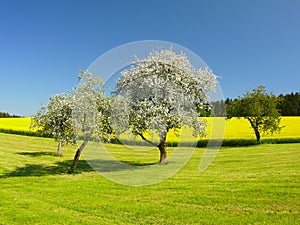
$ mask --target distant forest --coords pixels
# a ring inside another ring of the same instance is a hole
[[[277,107],[282,116],[300,116],[300,95],[298,92],[294,93],[292,92],[291,94],[283,95],[282,94],[278,96],[280,102],[279,103],[278,107]]]
[[[300,93],[298,92],[294,93],[292,92],[291,94],[287,94],[285,95],[281,94],[277,96],[278,100],[278,103],[277,108],[281,115],[284,116],[300,116]],[[226,116],[225,107],[226,105],[231,104],[229,103],[238,99],[232,99],[228,98],[224,101],[223,100],[219,101],[216,101],[211,103],[212,107],[212,110],[206,112],[206,116]]]
[[[0,112],[0,118],[18,118],[22,116],[14,115],[15,114],[12,115],[6,112]]]

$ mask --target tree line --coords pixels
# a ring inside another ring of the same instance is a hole
[[[300,116],[300,93],[298,92],[291,92],[290,94],[286,94],[286,95],[281,94],[276,97],[276,103],[277,101],[276,108],[281,116]],[[225,99],[227,100],[223,100],[215,101],[211,102],[211,109],[209,109],[201,113],[202,116],[221,116],[225,117],[227,116],[226,109],[232,102],[234,102],[238,101],[238,98],[233,99],[229,98]]]
[[[299,92],[293,93],[293,92],[290,94],[282,95],[282,94],[278,96],[279,100],[279,104],[278,104],[277,108],[282,116],[300,116],[300,94]]]
[[[0,118],[18,118],[22,117],[14,114],[12,114],[12,115],[6,112],[0,112]]]

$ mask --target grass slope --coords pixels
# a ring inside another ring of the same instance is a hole
[[[58,157],[54,154],[57,144],[50,139],[20,136],[0,133],[0,224],[299,224],[300,200],[300,144],[262,145],[248,147],[228,148],[222,148],[212,165],[204,172],[199,172],[198,167],[203,153],[203,149],[198,148],[187,165],[174,176],[166,181],[153,185],[141,187],[133,187],[116,184],[104,178],[94,171],[82,160],[79,163],[78,173],[71,175],[66,173],[74,153],[75,147],[67,147],[62,157]],[[138,153],[133,156],[126,155],[126,149],[119,145],[110,144],[106,147],[133,164],[153,162],[157,159],[159,153],[152,151],[146,160],[139,158]]]

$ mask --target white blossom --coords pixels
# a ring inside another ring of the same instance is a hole
[[[122,96],[123,102],[118,100],[113,108],[114,112],[118,111],[118,120],[119,126],[115,125],[114,127],[122,130],[122,126],[130,127],[136,135],[150,130],[153,133],[165,134],[172,128],[176,129],[181,127],[185,124],[194,128],[194,135],[205,135],[206,122],[199,119],[197,109],[203,109],[203,103],[207,102],[209,92],[215,90],[216,86],[216,77],[209,68],[195,69],[189,61],[187,56],[183,53],[177,54],[171,49],[162,49],[158,51],[152,51],[147,58],[141,59],[136,58],[136,60],[129,69],[124,70],[117,82],[117,88],[115,94],[118,97]]]
[[[79,136],[89,136],[93,135],[100,139],[105,141],[109,140],[111,131],[108,120],[111,112],[110,105],[111,100],[106,97],[103,89],[103,82],[99,77],[95,76],[87,71],[80,71],[78,84],[72,92],[67,92],[51,96],[48,104],[44,104],[38,112],[34,115],[31,126],[33,129],[37,129],[41,132],[53,136],[55,140],[60,141],[64,144],[75,144]]]
[[[67,144],[69,143],[74,144],[76,141],[76,137],[72,119],[72,111],[74,106],[73,95],[69,92],[65,92],[67,93],[58,94],[51,96],[48,105],[42,105],[41,109],[34,115],[32,121],[31,126],[32,128],[49,135],[53,135],[54,139],[62,142],[62,144]]]
[[[112,131],[109,122],[111,110],[111,99],[107,98],[103,89],[104,84],[100,77],[95,76],[91,73],[87,71],[80,71],[79,82],[77,86],[74,91],[74,107],[72,117],[75,129],[78,135],[89,136],[89,137],[93,135],[97,138],[103,141],[108,141],[110,138],[110,134]]]

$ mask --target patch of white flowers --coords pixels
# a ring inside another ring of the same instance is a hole
[[[43,105],[33,118],[31,127],[40,130],[40,131],[53,136],[55,140],[60,141],[64,144],[70,143],[72,144],[76,143],[78,136],[85,137],[89,137],[93,136],[103,141],[107,141],[110,137],[111,129],[108,121],[110,117],[111,109],[111,99],[107,98],[103,90],[103,81],[98,77],[86,71],[80,71],[78,84],[73,91],[55,95],[50,97],[50,101],[47,105]]]
[[[153,133],[166,134],[170,128],[180,128],[184,124],[194,128],[194,135],[205,135],[206,122],[199,119],[197,110],[204,108],[204,104],[208,99],[208,93],[216,89],[216,77],[209,68],[195,69],[190,62],[184,53],[177,54],[171,49],[163,49],[158,51],[152,51],[148,57],[143,59],[136,58],[136,60],[129,69],[124,70],[121,74],[121,78],[117,82],[116,98],[120,101],[116,101],[113,108],[113,114],[119,115],[115,123],[114,127],[116,131],[125,127],[130,127],[135,134],[143,133],[149,130]]]
[[[73,96],[67,92],[68,93],[58,94],[50,97],[50,102],[46,105],[42,105],[41,109],[37,113],[33,118],[31,125],[32,129],[37,129],[49,135],[53,136],[55,140],[60,141],[64,144],[70,143],[73,144],[76,142],[76,136],[74,126],[73,128],[72,112],[74,105]]]
[[[103,141],[108,141],[110,138],[111,129],[108,121],[110,118],[111,108],[111,99],[107,98],[103,89],[104,84],[100,77],[95,76],[91,73],[87,71],[81,71],[79,77],[80,81],[74,91],[74,107],[72,117],[76,131],[78,135],[82,135],[86,137],[91,137],[92,135],[99,139]]]

